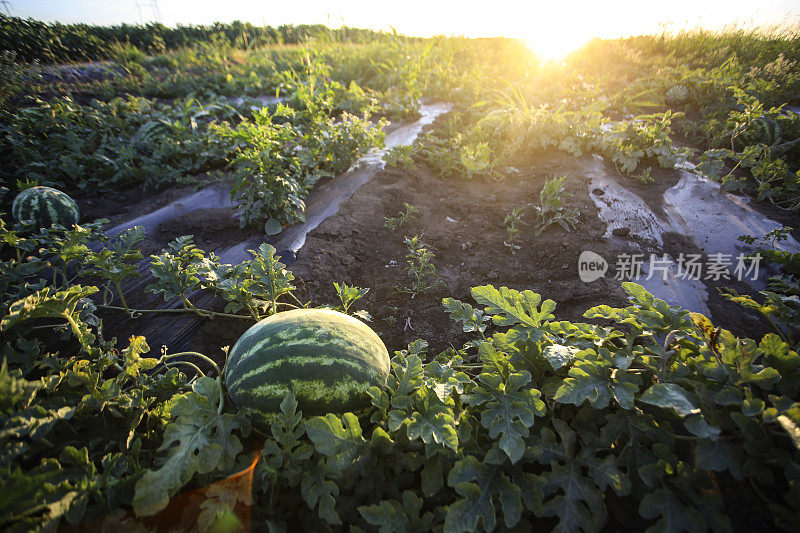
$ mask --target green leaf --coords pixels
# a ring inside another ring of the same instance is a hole
[[[707,531],[707,526],[701,513],[695,508],[685,504],[670,490],[660,489],[645,495],[640,502],[639,511],[642,517],[649,519],[657,519],[656,524],[647,530],[648,532],[659,533],[703,532]]]
[[[305,472],[302,479],[301,488],[301,494],[304,499],[311,509],[316,509],[319,516],[330,525],[341,525],[341,520],[335,509],[336,498],[339,494],[339,489],[335,483],[327,478],[327,469],[324,463],[320,460],[317,464]]]
[[[676,384],[670,383],[659,383],[654,385],[644,392],[639,398],[641,402],[660,407],[673,409],[680,416],[687,416],[700,413],[700,411],[689,398],[689,393]]]
[[[604,523],[606,514],[603,493],[609,486],[619,495],[627,494],[630,490],[630,479],[620,471],[615,455],[598,458],[596,445],[587,445],[576,454],[576,432],[560,419],[554,419],[553,424],[560,438],[560,444],[553,432],[546,427],[541,430],[540,439],[533,444],[541,446],[542,452],[537,460],[544,465],[549,465],[551,471],[542,473],[545,479],[544,490],[544,515],[559,517],[559,523],[556,529],[560,531],[597,530]],[[588,477],[583,473],[588,471]]]
[[[452,320],[462,323],[462,328],[464,332],[473,332],[475,331],[483,333],[489,325],[485,323],[490,319],[481,310],[473,308],[471,305],[452,298],[444,298],[441,302]]]
[[[225,471],[233,468],[236,458],[243,448],[238,436],[233,433],[237,431],[246,436],[250,428],[249,423],[244,416],[218,413],[220,398],[220,386],[217,380],[203,377],[194,382],[192,391],[179,397],[172,408],[173,421],[165,428],[162,443],[158,450],[163,460],[159,468],[146,471],[136,484],[133,505],[136,514],[140,516],[151,515],[166,507],[170,497],[174,495],[196,475],[218,470]]]
[[[87,351],[94,350],[94,345],[95,336],[91,332],[89,325],[81,318],[82,300],[98,292],[97,287],[84,287],[77,285],[62,291],[56,291],[48,287],[41,290],[25,298],[12,303],[7,314],[0,322],[0,331],[5,332],[28,320],[44,318],[66,320],[70,326],[72,332]]]
[[[453,487],[462,498],[448,506],[444,527],[444,533],[456,533],[480,530],[493,531],[497,521],[497,505],[502,506],[505,525],[510,528],[515,526],[521,518],[522,510],[521,489],[504,472],[502,468],[480,463],[475,457],[470,455],[457,462],[448,475],[448,486]]]
[[[540,398],[539,390],[527,388],[531,380],[530,372],[524,371],[511,374],[504,380],[501,375],[483,373],[477,378],[484,384],[474,388],[471,393],[462,397],[463,401],[472,406],[484,406],[480,414],[481,423],[489,432],[489,437],[493,439],[500,437],[498,444],[510,459],[512,463],[518,462],[523,456],[525,449],[524,439],[528,437],[530,428],[534,423],[534,416],[544,416],[546,410],[544,402]]]
[[[334,281],[334,285],[342,305],[343,312],[347,314],[351,305],[356,301],[364,297],[369,292],[369,288],[362,288],[354,286],[349,286],[345,283],[339,284]]]
[[[697,467],[707,470],[719,471],[730,470],[735,478],[740,479],[742,471],[740,466],[742,463],[741,452],[732,444],[721,439],[712,440],[708,439],[704,439],[698,443],[695,449],[695,459]]]
[[[433,512],[427,511],[422,513],[423,499],[411,491],[404,491],[402,495],[402,502],[395,500],[382,500],[379,505],[363,506],[357,508],[360,514],[370,524],[377,527],[380,533],[410,533],[430,530],[434,520]]]
[[[4,359],[0,368],[0,413],[9,413],[30,403],[33,399],[38,390],[44,388],[44,384],[40,381],[29,381],[21,377],[21,372],[9,372],[6,359]]]
[[[420,439],[427,444],[434,444],[444,445],[455,451],[458,451],[458,440],[452,408],[448,405],[441,403],[433,392],[426,393],[421,406],[410,414],[406,422],[407,426],[407,435],[410,440]]]
[[[538,328],[543,323],[554,319],[552,312],[557,304],[551,300],[542,301],[540,295],[529,290],[521,292],[501,286],[499,290],[490,285],[471,288],[472,295],[476,302],[485,306],[485,313],[493,316],[493,320],[496,325],[503,326],[511,326],[519,324],[532,328]],[[541,309],[537,308],[541,302]]]
[[[341,472],[355,463],[365,446],[366,441],[362,435],[362,431],[357,417],[351,413],[344,413],[341,418],[334,414],[330,413],[324,417],[315,417],[305,423],[306,432],[313,443],[317,451],[327,457],[327,465],[335,472]]]
[[[609,364],[603,361],[582,360],[575,363],[568,372],[568,377],[564,379],[563,384],[559,387],[554,396],[555,400],[561,403],[569,403],[580,406],[584,401],[589,401],[593,407],[604,407],[608,405],[611,399],[611,393],[608,382]]]

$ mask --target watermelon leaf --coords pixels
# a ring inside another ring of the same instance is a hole
[[[534,423],[534,416],[544,416],[546,409],[539,390],[528,388],[532,375],[526,371],[511,374],[505,379],[497,374],[482,373],[477,377],[483,385],[474,387],[471,392],[463,396],[463,401],[472,406],[483,406],[481,413],[481,423],[489,432],[489,437],[493,439],[500,437],[499,446],[514,464],[522,458],[525,448],[524,439],[528,437],[530,428]]]
[[[172,408],[173,421],[165,428],[163,440],[159,449],[164,459],[159,468],[147,470],[136,484],[133,505],[137,516],[151,515],[166,507],[170,497],[175,494],[197,474],[207,473],[217,470],[225,472],[233,467],[236,459],[243,447],[237,432],[243,436],[249,434],[250,424],[242,414],[235,415],[218,412],[220,397],[220,385],[217,380],[203,377],[197,380],[192,387],[192,391],[179,397]]]
[[[434,521],[433,513],[429,511],[422,512],[423,499],[412,491],[402,491],[402,501],[392,500],[383,500],[378,505],[362,506],[358,508],[360,514],[370,524],[377,527],[380,533],[392,533],[400,531],[408,532],[415,531],[429,531]]]
[[[482,529],[490,532],[497,526],[497,508],[502,507],[504,523],[509,528],[514,527],[520,519],[523,508],[520,487],[513,482],[500,466],[483,464],[473,456],[469,455],[456,463],[449,473],[447,483],[462,497],[448,507],[444,528],[445,533],[457,533]]]
[[[313,443],[317,451],[327,457],[327,465],[334,472],[340,472],[355,464],[366,445],[359,422],[357,417],[351,413],[344,413],[340,418],[334,414],[330,413],[324,417],[315,417],[306,422],[305,426],[306,432]]]

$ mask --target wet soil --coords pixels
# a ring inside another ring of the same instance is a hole
[[[603,279],[586,285],[578,278],[577,261],[582,250],[594,249],[606,229],[596,217],[596,208],[586,193],[587,181],[581,173],[582,162],[561,154],[553,154],[536,160],[531,168],[501,182],[438,178],[422,163],[413,171],[387,168],[364,186],[331,217],[310,233],[292,268],[294,274],[305,282],[305,297],[315,302],[333,303],[335,299],[334,281],[371,288],[361,303],[373,316],[373,325],[391,350],[401,349],[419,337],[427,340],[435,351],[451,346],[458,348],[467,339],[442,308],[441,299],[448,296],[472,303],[469,288],[483,284],[533,290],[557,302],[556,314],[558,319],[579,320],[585,310],[601,301],[613,305],[625,305],[624,294],[613,281]],[[581,212],[577,230],[568,233],[558,226],[552,226],[535,238],[531,229],[535,222],[534,204],[545,180],[555,174],[568,176],[565,182],[570,193],[565,207]],[[407,249],[402,238],[418,234],[433,254],[439,288],[413,295],[405,292],[411,283],[405,269]],[[513,256],[503,245],[508,236],[502,219],[515,207],[524,207],[523,219],[526,224],[517,243],[521,248]],[[385,216],[397,216],[406,201],[419,209],[421,214],[394,232],[384,227]]]
[[[311,231],[290,270],[296,275],[297,297],[316,306],[338,303],[333,283],[337,282],[371,289],[354,308],[366,309],[373,317],[372,325],[391,351],[402,349],[419,337],[430,342],[431,351],[460,346],[470,338],[446,314],[441,302],[445,296],[472,303],[469,288],[484,284],[532,290],[557,302],[556,319],[584,322],[583,313],[594,305],[626,306],[628,301],[613,273],[587,284],[578,277],[578,257],[583,250],[591,250],[610,260],[622,253],[641,253],[640,244],[629,238],[604,238],[606,228],[590,195],[603,195],[602,189],[589,190],[587,172],[590,160],[557,152],[533,155],[514,163],[519,172],[510,172],[504,181],[440,179],[422,162],[414,170],[386,167],[340,206],[339,211]],[[196,244],[208,252],[226,248],[256,235],[254,230],[240,228],[232,208],[200,209],[158,226],[141,245],[146,256],[159,251],[178,235],[194,234]],[[580,212],[577,228],[569,232],[554,224],[536,238],[532,230],[539,191],[547,178],[566,175],[566,209]],[[753,314],[719,296],[716,285],[732,286],[741,293],[753,293],[746,285],[730,281],[707,284],[712,321],[740,336],[758,337],[770,327]],[[232,345],[250,323],[246,320],[216,319],[187,335],[180,346],[169,346],[170,350],[187,349],[203,352],[222,360],[221,346]],[[437,286],[428,291],[410,295],[403,237],[417,235],[434,255]],[[654,168],[655,183],[643,185],[621,176],[618,182],[639,196],[660,216],[663,192],[677,182],[677,173]],[[517,242],[520,248],[513,256],[503,244],[508,238],[503,218],[516,207],[522,207],[524,225]],[[152,210],[192,190],[181,187],[130,203],[128,213],[142,214],[144,206]],[[384,227],[385,217],[399,215],[405,201],[415,206],[421,213],[394,232]],[[689,239],[680,235],[668,235],[661,253],[699,253]],[[134,324],[129,332],[143,334],[180,319],[174,315],[149,319],[146,328]],[[145,304],[149,296],[131,297]],[[127,199],[114,200],[121,206]],[[447,120],[443,117],[433,127]]]

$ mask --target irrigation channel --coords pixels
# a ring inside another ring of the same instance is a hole
[[[688,162],[669,172],[673,185],[659,193],[652,188],[638,194],[630,181],[620,177],[597,155],[573,161],[578,175],[584,177],[588,194],[597,209],[597,216],[587,212],[591,228],[599,227],[597,249],[608,264],[605,278],[613,277],[614,252],[637,253],[646,259],[641,263],[641,274],[634,280],[658,298],[690,310],[713,316],[709,303],[710,293],[722,284],[702,279],[694,279],[681,270],[680,254],[694,252],[707,258],[721,254],[733,260],[754,250],[736,238],[742,235],[761,237],[783,225],[758,211],[747,198],[722,191],[719,184],[704,177]],[[314,189],[308,197],[304,222],[288,227],[275,236],[254,235],[213,250],[223,263],[237,264],[251,257],[248,251],[266,242],[274,246],[284,263],[290,265],[301,251],[310,232],[336,215],[340,207],[385,167],[381,157],[394,147],[412,144],[424,128],[450,109],[449,103],[422,105],[418,121],[395,125],[386,138],[385,148],[371,151],[344,173]],[[161,208],[113,227],[107,233],[112,236],[134,226],[142,226],[149,234],[193,212],[205,209],[230,209],[230,216],[235,217],[235,206],[225,185],[215,185],[188,195]],[[207,319],[194,316],[177,318],[173,316],[135,321],[125,320],[115,326],[121,337],[133,334],[145,335],[153,347],[168,344],[171,351],[184,350]],[[220,311],[224,303],[207,294],[198,294],[193,296],[197,307]],[[124,288],[126,294],[140,291],[149,281],[149,260],[141,264],[142,277]],[[762,263],[757,279],[743,278],[752,290],[762,290],[770,272]],[[790,236],[777,247],[790,252],[800,252],[800,243]],[[649,257],[658,257],[658,272],[650,272]],[[578,276],[578,264],[562,266],[573,271]],[[456,221],[439,212],[445,224]],[[180,302],[173,302],[170,307],[180,307]],[[475,284],[489,281],[475,278]],[[264,105],[273,101],[265,98]]]

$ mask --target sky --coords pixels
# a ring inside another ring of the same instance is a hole
[[[664,28],[675,31],[700,27],[716,29],[726,26],[800,25],[800,0],[515,0],[449,1],[423,0],[316,0],[304,1],[282,0],[106,0],[0,0],[15,16],[67,23],[82,22],[107,25],[124,22],[134,23],[158,20],[166,25],[183,24],[206,24],[216,21],[228,22],[238,20],[267,25],[322,23],[332,27],[347,26],[387,30],[394,28],[400,33],[423,36],[437,35],[504,36],[522,38],[545,55],[557,56],[579,46],[593,37],[617,37],[626,35],[661,32]],[[152,6],[155,2],[159,8],[156,12]]]

